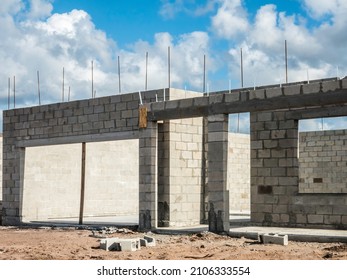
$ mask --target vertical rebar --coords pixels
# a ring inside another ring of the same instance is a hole
[[[69,85],[68,92],[68,101],[70,101],[70,87]]]
[[[241,74],[240,72],[241,76],[241,88],[245,87],[244,86],[244,81],[243,66],[243,52],[241,47],[240,54],[241,54],[240,57],[240,68]]]
[[[63,66],[63,73],[62,88],[62,102],[64,102],[64,98],[65,84],[65,70]]]
[[[288,53],[287,44],[287,40],[285,40],[285,78],[286,76],[285,80],[287,84],[288,82]]]
[[[203,62],[203,93],[205,93],[206,89],[206,56],[204,53]]]
[[[170,88],[171,84],[171,76],[170,78],[171,72],[171,57],[170,46],[168,46],[168,88]]]
[[[13,97],[14,109],[16,106],[16,95],[15,97],[16,91],[16,82],[15,77],[14,75],[13,82]]]
[[[37,71],[37,80],[38,94],[39,104],[41,107],[41,99],[40,88],[40,84],[39,71]]]
[[[119,87],[119,95],[121,92],[121,79],[120,64],[120,58],[118,55],[118,73]]]
[[[146,52],[146,57],[145,72],[145,89],[147,92],[148,80],[148,52]]]
[[[10,92],[11,88],[10,90],[11,85],[11,81],[9,76],[8,81],[8,109],[10,109]]]
[[[92,59],[91,64],[91,70],[92,84],[92,98],[94,98],[94,72],[93,74],[94,70],[94,63]]]

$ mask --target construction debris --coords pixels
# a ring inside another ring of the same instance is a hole
[[[100,249],[103,249],[107,251],[136,251],[141,249],[141,246],[146,247],[152,247],[156,245],[155,240],[154,238],[147,236],[142,237],[144,238],[125,239],[115,238],[104,238],[100,240]]]

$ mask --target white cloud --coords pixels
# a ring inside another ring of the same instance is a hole
[[[247,18],[247,14],[244,8],[243,8],[241,0],[220,0],[220,6],[218,10],[216,15],[212,17],[212,27],[216,32],[218,36],[229,39],[233,39],[234,38],[241,33],[244,33],[248,31],[249,24]]]
[[[163,4],[159,12],[159,13],[163,18],[168,19],[173,19],[177,13],[181,12],[184,8],[184,4],[183,0],[176,0],[173,2],[168,1],[170,0],[162,0]]]
[[[331,15],[337,16],[338,15],[342,15],[342,14],[346,15],[347,6],[347,2],[344,0],[328,0],[330,1],[322,0],[304,0],[304,5],[311,15],[311,16],[316,18],[320,18],[324,16]]]
[[[231,57],[230,74],[239,85],[240,48],[243,48],[244,56],[244,85],[248,86],[281,83],[285,82],[284,41],[287,40],[289,60],[289,81],[306,80],[308,68],[310,79],[317,79],[336,76],[336,67],[340,66],[340,75],[347,75],[347,68],[343,66],[347,63],[347,59],[344,55],[344,47],[347,43],[346,29],[347,25],[347,14],[345,10],[346,2],[334,0],[335,5],[329,4],[329,10],[333,11],[330,18],[324,20],[314,27],[308,27],[307,21],[303,21],[300,14],[289,15],[282,11],[278,11],[276,5],[270,4],[259,7],[253,19],[232,17],[236,14],[232,8],[238,7],[245,13],[246,9],[239,0],[221,0],[221,5],[216,15],[211,21],[212,31],[229,42],[231,46],[229,53]],[[240,32],[236,35],[234,27],[243,26],[247,32]],[[234,18],[238,22],[232,26],[228,17]],[[216,16],[223,15],[219,19],[219,24],[216,24]],[[224,8],[228,6],[229,10]]]
[[[174,19],[176,15],[180,13],[184,13],[190,16],[202,16],[214,11],[216,4],[221,0],[206,0],[202,1],[190,0],[173,0],[172,2],[169,0],[161,0],[162,4],[161,9],[160,7],[159,14],[165,19]]]
[[[18,13],[23,7],[24,5],[21,0],[3,0],[1,1],[0,10],[0,16],[6,15],[4,16],[6,16]]]
[[[51,2],[54,0],[30,0],[30,9],[27,14],[27,17],[31,19],[41,19],[51,15],[52,9],[53,11],[53,6]]]
[[[174,38],[168,33],[161,33],[155,34],[153,44],[143,41],[138,41],[124,49],[119,49],[114,41],[108,38],[105,32],[97,29],[86,12],[79,10],[74,10],[68,13],[50,15],[44,19],[24,17],[16,21],[13,16],[8,13],[0,18],[0,59],[2,63],[0,70],[0,110],[7,109],[7,79],[11,76],[11,88],[14,74],[16,78],[16,107],[38,105],[36,72],[40,70],[41,99],[43,104],[61,101],[62,91],[62,69],[65,68],[65,101],[69,85],[71,89],[71,100],[91,98],[91,61],[94,60],[94,86],[98,96],[112,95],[118,93],[117,56],[121,58],[122,93],[143,90],[145,85],[145,53],[149,51],[148,80],[148,89],[167,87],[167,56],[168,46],[171,46],[171,87],[182,87],[187,84],[188,89],[201,89],[202,81],[203,55],[211,56],[209,48],[209,35],[204,32],[196,32],[180,35]],[[209,59],[210,69],[214,69],[214,59]],[[27,14],[26,10],[20,10],[20,14]],[[11,108],[13,103],[11,97]]]

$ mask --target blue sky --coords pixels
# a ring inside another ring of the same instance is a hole
[[[347,58],[346,54],[347,38],[347,0],[276,0],[159,0],[155,1],[133,0],[119,1],[106,0],[1,0],[0,13],[0,57],[2,64],[0,71],[0,112],[7,108],[8,78],[16,76],[16,107],[34,106],[38,104],[36,80],[40,70],[41,97],[43,105],[61,101],[62,68],[65,70],[65,93],[70,86],[72,100],[90,98],[90,76],[91,60],[95,64],[94,82],[97,96],[118,94],[117,57],[121,59],[122,93],[144,89],[145,65],[145,53],[149,51],[148,89],[167,87],[166,77],[167,46],[171,47],[172,65],[172,87],[202,90],[203,55],[207,56],[208,83],[211,91],[228,89],[230,79],[232,88],[240,88],[239,61],[241,47],[244,55],[245,86],[264,85],[284,82],[284,40],[288,40],[289,60],[289,81],[306,80],[308,71],[311,79],[347,75]],[[344,118],[325,123],[325,128],[345,127]],[[322,123],[318,120],[309,120],[305,129],[319,129]],[[0,132],[2,120],[0,115]],[[246,116],[243,121],[247,123]]]

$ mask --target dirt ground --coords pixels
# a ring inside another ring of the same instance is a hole
[[[342,259],[347,260],[347,244],[341,243],[323,243],[289,242],[289,246],[273,245],[265,245],[253,240],[242,238],[238,239],[206,232],[197,234],[185,235],[165,235],[150,233],[146,234],[156,239],[156,247],[141,247],[140,251],[132,252],[106,251],[99,248],[99,241],[102,236],[112,237],[129,238],[143,237],[144,233],[140,233],[125,229],[118,230],[112,233],[108,233],[104,231],[93,231],[89,229],[61,228],[32,228],[0,227],[0,260],[111,260],[115,259],[128,260],[180,260],[184,259],[221,260],[227,259],[238,260],[266,260],[270,259],[283,260],[303,260]]]

